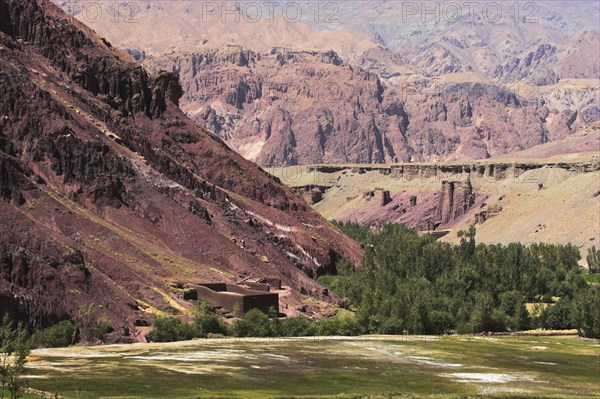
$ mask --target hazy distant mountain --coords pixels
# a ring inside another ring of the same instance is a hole
[[[100,15],[86,3],[60,3],[116,45],[126,49],[156,75],[161,69],[180,73],[184,91],[181,108],[247,158],[265,165],[282,165],[337,162],[366,163],[483,158],[525,149],[599,126],[600,37],[598,31],[600,7],[597,2],[482,3],[476,6],[458,2],[295,2],[269,8],[263,3],[220,3],[185,1],[148,3],[139,7],[109,10],[102,4]]]

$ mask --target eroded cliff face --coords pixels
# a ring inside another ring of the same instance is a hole
[[[503,211],[511,212],[511,206],[524,201],[523,209],[531,209],[537,197],[544,198],[550,191],[556,194],[558,203],[572,199],[572,192],[562,192],[562,186],[568,186],[570,180],[579,185],[593,183],[600,171],[600,161],[596,156],[587,161],[569,162],[553,162],[525,161],[509,162],[492,160],[462,163],[375,165],[321,165],[305,167],[275,168],[270,170],[303,196],[315,209],[328,218],[343,221],[352,221],[373,228],[377,228],[387,223],[400,223],[416,230],[432,232],[437,235],[469,224],[486,225],[493,217],[515,225],[520,225],[513,219],[506,220]],[[511,240],[520,240],[518,233]],[[512,193],[512,199],[504,199]],[[589,243],[587,236],[583,244]],[[545,219],[543,225],[551,222]],[[559,219],[558,215],[548,216]],[[541,209],[548,205],[540,204]],[[535,232],[535,228],[527,234]]]
[[[264,166],[282,166],[324,163],[384,163],[481,159],[522,150],[551,141],[561,139],[600,120],[598,116],[590,117],[568,110],[551,110],[541,102],[529,102],[515,91],[493,84],[461,82],[439,84],[434,82],[386,84],[377,75],[347,64],[333,52],[292,51],[275,47],[270,53],[258,53],[234,46],[220,49],[207,49],[201,52],[155,57],[141,56],[142,63],[155,74],[165,70],[181,75],[183,92],[182,107],[190,116],[204,125],[242,155]],[[498,67],[498,79],[506,74],[531,74],[535,67],[530,65],[524,73],[511,66]],[[545,63],[551,51],[542,45],[530,62]]]
[[[281,302],[293,315],[300,309],[321,312],[331,307],[324,301],[305,307],[300,291],[335,304],[337,298],[325,296],[312,278],[329,270],[338,257],[360,258],[360,248],[311,210],[305,202],[277,180],[230,150],[225,144],[197,126],[176,107],[182,92],[176,73],[161,73],[152,78],[139,65],[48,1],[0,0],[0,247],[0,312],[8,311],[38,327],[62,319],[76,317],[80,307],[94,303],[97,314],[104,314],[111,320],[116,339],[136,340],[135,325],[146,324],[158,313],[190,314],[192,305],[183,300],[182,285],[206,281],[234,282],[245,276],[279,276],[292,290]],[[125,332],[133,332],[134,336],[124,337]]]
[[[511,162],[499,160],[484,160],[468,162],[437,163],[416,163],[406,164],[350,166],[346,165],[314,165],[305,167],[307,175],[316,173],[333,174],[345,171],[361,174],[372,171],[378,172],[383,175],[388,175],[396,179],[407,181],[414,180],[423,180],[434,178],[441,181],[445,178],[464,179],[482,179],[492,183],[508,179],[517,179],[526,172],[545,169],[554,169],[577,173],[587,173],[600,170],[600,158],[594,156],[592,160],[571,162],[561,161],[545,161],[541,162],[535,161],[519,161]]]
[[[476,196],[473,193],[471,182],[468,178],[467,180],[462,182],[446,181],[442,181],[442,187],[436,211],[437,217],[440,225],[446,225],[466,214],[474,204]]]

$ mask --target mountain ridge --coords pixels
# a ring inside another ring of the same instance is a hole
[[[318,163],[376,163],[468,160],[497,156],[523,150],[597,127],[600,122],[597,81],[600,58],[600,36],[594,16],[600,15],[596,2],[584,2],[590,11],[585,13],[574,3],[544,2],[531,9],[527,4],[489,4],[500,13],[499,18],[490,18],[479,4],[458,19],[445,14],[448,9],[435,2],[412,4],[389,2],[345,2],[330,10],[324,2],[303,10],[302,19],[277,15],[249,20],[248,7],[222,2],[208,13],[205,5],[191,1],[153,3],[135,12],[136,23],[117,23],[104,14],[91,22],[81,8],[57,1],[72,13],[139,59],[155,76],[164,70],[180,74],[183,89],[182,110],[245,157],[264,166],[308,165]],[[168,40],[160,33],[165,31],[172,32]],[[424,8],[438,12],[422,15]],[[335,19],[323,18],[333,12]]]

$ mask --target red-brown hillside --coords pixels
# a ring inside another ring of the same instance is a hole
[[[94,303],[98,312],[107,314],[117,331],[149,316],[149,312],[186,313],[190,308],[172,287],[178,283],[216,280],[237,281],[241,276],[278,275],[294,290],[283,300],[292,310],[303,302],[301,291],[321,298],[321,288],[311,279],[331,268],[336,257],[360,258],[358,245],[338,232],[282,183],[238,155],[189,120],[176,105],[183,92],[176,75],[165,73],[153,79],[138,65],[47,0],[0,0],[0,231],[0,313],[8,310],[38,326],[76,315],[81,306]]]

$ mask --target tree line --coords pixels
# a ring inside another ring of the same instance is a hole
[[[150,340],[154,342],[167,342],[202,338],[232,336],[237,337],[288,337],[329,336],[338,335],[349,336],[358,335],[362,332],[355,318],[350,316],[337,316],[317,321],[313,321],[303,316],[289,317],[282,319],[277,318],[275,309],[266,314],[257,309],[252,309],[229,325],[219,318],[212,307],[203,299],[198,304],[192,322],[187,322],[176,316],[157,316],[154,321],[152,330],[149,335]]]
[[[419,236],[416,232],[398,224],[388,224],[376,232],[352,223],[335,223],[340,230],[361,243],[365,248],[365,255],[358,269],[345,259],[337,263],[335,274],[320,277],[318,281],[339,296],[348,299],[351,309],[355,311],[358,324],[365,333],[394,333],[437,334],[449,332],[472,333],[491,331],[514,331],[535,328],[562,329],[578,328],[583,336],[600,338],[600,288],[585,281],[582,270],[578,263],[580,256],[579,249],[572,245],[542,244],[477,244],[475,227],[459,233],[460,245],[439,242],[429,235]]]

